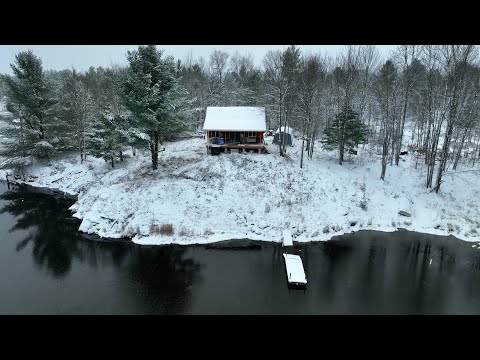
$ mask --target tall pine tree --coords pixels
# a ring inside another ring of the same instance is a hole
[[[10,125],[2,130],[3,137],[11,139],[5,143],[1,154],[10,158],[1,165],[6,168],[21,169],[32,163],[35,158],[42,158],[51,156],[54,150],[48,138],[49,119],[51,118],[50,110],[54,103],[52,99],[50,90],[43,71],[41,59],[37,57],[36,57],[31,50],[18,53],[15,57],[15,63],[10,65],[15,76],[4,75],[3,79],[6,86],[7,110],[12,114],[5,119]]]
[[[7,109],[17,117],[24,121],[26,125],[34,132],[37,133],[38,138],[44,140],[46,136],[45,130],[48,117],[48,111],[54,103],[50,97],[50,91],[45,80],[41,59],[35,56],[31,50],[18,53],[15,57],[15,64],[10,64],[15,76],[13,77],[6,75],[4,78],[7,88]]]
[[[165,139],[171,131],[176,130],[172,123],[172,114],[175,110],[173,103],[173,90],[176,83],[175,72],[175,65],[172,57],[162,58],[162,51],[158,51],[154,45],[140,46],[137,51],[128,51],[127,56],[129,64],[122,86],[122,96],[125,106],[133,115],[135,121],[132,125],[142,132],[148,135],[148,146],[151,152],[152,166],[154,170],[158,168],[158,161],[159,143]]]
[[[336,115],[335,120],[331,122],[330,127],[325,130],[326,138],[322,141],[329,147],[338,147],[339,151],[339,164],[342,165],[344,158],[344,153],[345,149],[352,149],[359,144],[365,143],[367,140],[367,131],[368,127],[359,121],[359,114],[352,109],[349,105],[345,105],[340,113]]]

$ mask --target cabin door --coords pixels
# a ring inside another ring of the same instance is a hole
[[[233,142],[238,142],[236,143],[240,142],[240,133],[238,132],[233,132],[232,131],[231,136]]]

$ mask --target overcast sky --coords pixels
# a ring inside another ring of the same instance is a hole
[[[15,54],[21,51],[31,49],[34,53],[42,59],[44,70],[50,69],[59,70],[74,67],[79,70],[85,70],[92,66],[96,67],[101,66],[106,67],[112,64],[126,64],[126,54],[127,50],[137,49],[137,45],[33,45],[24,45],[18,46],[12,45],[0,45],[0,73],[12,74],[10,63],[13,63]],[[217,49],[226,51],[232,53],[236,50],[243,54],[252,54],[257,65],[261,65],[262,59],[268,50],[277,49],[285,49],[288,45],[165,45],[167,46],[158,45],[157,47],[165,50],[165,54],[172,55],[177,59],[183,59],[191,53],[194,58],[201,56],[207,58],[213,50]],[[307,52],[320,52],[335,55],[343,50],[345,45],[300,45],[300,50]],[[393,45],[378,45],[377,47],[382,56],[388,56],[389,52],[396,47]]]

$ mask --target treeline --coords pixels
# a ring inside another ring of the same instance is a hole
[[[207,106],[257,105],[266,107],[268,128],[291,127],[301,132],[303,139],[300,166],[304,165],[304,153],[311,158],[319,136],[327,146],[338,147],[339,163],[343,162],[345,152],[362,144],[381,157],[380,179],[384,179],[388,166],[399,165],[401,153],[407,149],[417,155],[417,161],[424,161],[427,168],[425,186],[439,191],[444,173],[449,169],[456,170],[461,162],[467,168],[478,166],[480,155],[480,132],[478,92],[480,88],[480,70],[478,62],[478,47],[471,45],[401,45],[384,60],[375,46],[346,46],[344,51],[335,58],[320,54],[301,54],[299,47],[291,46],[284,50],[269,51],[263,60],[263,68],[256,68],[251,57],[217,51],[211,55],[209,61],[188,59],[185,64],[177,63],[181,73],[181,81],[195,101],[197,109],[203,109]],[[286,144],[279,144],[280,156],[288,150]],[[410,127],[411,138],[405,138],[405,125]]]
[[[140,46],[138,50],[127,53],[128,67],[92,68],[85,72],[67,69],[60,71],[43,71],[42,60],[29,51],[18,53],[12,65],[13,76],[2,76],[7,100],[6,108],[12,115],[6,118],[10,126],[2,129],[3,137],[9,139],[0,153],[7,158],[2,167],[21,170],[38,159],[51,157],[55,152],[78,150],[82,162],[89,155],[103,158],[114,166],[115,162],[124,160],[126,149],[132,148],[135,156],[135,149],[146,149],[151,152],[153,169],[157,169],[159,144],[177,132],[188,129],[190,111],[186,94],[178,83],[175,61],[172,57],[166,57],[154,46]]]
[[[37,157],[51,156],[54,151],[79,150],[82,160],[88,155],[102,157],[113,165],[125,157],[125,149],[148,149],[152,155],[152,167],[156,169],[159,145],[175,133],[184,130],[195,130],[201,127],[207,106],[265,106],[267,110],[267,124],[270,129],[287,126],[298,130],[303,136],[300,166],[304,166],[304,154],[311,159],[319,137],[328,146],[338,148],[339,164],[343,163],[345,153],[361,144],[378,156],[382,166],[379,176],[384,180],[388,165],[399,165],[401,152],[409,148],[427,167],[425,185],[439,191],[445,171],[463,166],[470,168],[478,166],[480,155],[480,137],[478,92],[480,88],[480,74],[477,45],[401,45],[384,60],[374,46],[348,46],[336,57],[310,53],[302,54],[297,46],[290,46],[284,50],[269,51],[259,67],[255,65],[252,56],[215,50],[208,58],[176,60],[165,56],[152,45],[127,53],[128,67],[90,68],[85,74],[74,70],[43,71],[40,60],[30,52],[17,54],[13,67],[14,77],[3,76],[12,125],[3,136],[18,140],[7,145],[3,153],[9,157],[6,166],[23,166]],[[279,151],[282,156],[288,151],[286,144],[280,144]],[[406,125],[412,137],[405,138]]]

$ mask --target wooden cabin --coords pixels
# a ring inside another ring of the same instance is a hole
[[[206,139],[207,153],[211,153],[215,156],[219,151],[226,152],[230,152],[233,148],[239,152],[247,151],[266,152],[264,137],[266,129],[265,107],[238,107],[207,107],[203,129]],[[213,153],[212,148],[215,150]]]

